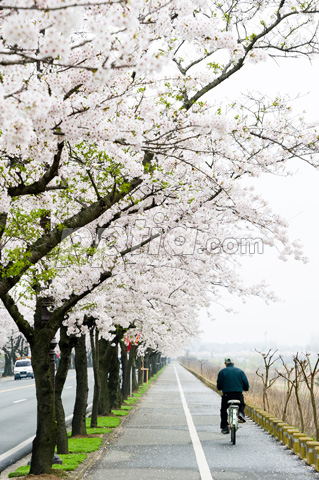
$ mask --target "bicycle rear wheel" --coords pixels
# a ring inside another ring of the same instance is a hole
[[[234,446],[236,443],[236,430],[235,426],[232,426],[231,429],[231,442]]]

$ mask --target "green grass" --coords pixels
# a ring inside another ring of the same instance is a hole
[[[98,427],[102,427],[113,428],[117,427],[120,423],[120,418],[116,417],[111,417],[105,416],[107,417],[98,417]],[[86,419],[86,423],[87,429],[90,425],[90,423],[91,419],[89,418]]]
[[[145,386],[142,386],[138,388],[138,392],[144,392],[148,389],[149,385],[146,384]]]
[[[127,405],[122,405],[121,408],[121,410],[130,410],[134,407]]]
[[[130,405],[133,405],[138,401],[138,397],[129,397],[123,402]]]
[[[111,429],[106,428],[102,427],[92,428],[87,427],[86,429],[87,435],[102,434],[111,432]],[[71,433],[72,433],[71,431],[67,433],[68,438],[71,438]]]
[[[28,465],[29,466],[24,466],[18,467],[16,471],[13,472],[8,474],[8,477],[11,478],[15,477],[28,475],[30,470],[30,466]]]
[[[69,442],[69,451],[73,453],[77,453],[82,452],[89,453],[99,449],[100,446],[102,442],[102,438],[70,438],[68,444]]]
[[[128,415],[129,412],[126,410],[112,410],[112,413],[117,416],[124,416]]]
[[[56,464],[52,465],[53,470],[71,471],[75,470],[81,462],[82,462],[88,457],[84,452],[80,454],[68,454],[64,455],[59,453],[59,457],[62,459],[63,463],[62,465]],[[8,477],[11,478],[20,476],[24,476],[28,475],[30,470],[30,465],[18,467],[16,471],[9,474]]]
[[[111,429],[110,428],[98,427],[96,428],[87,428],[87,434],[91,435],[92,434],[99,434],[110,433],[111,431]]]

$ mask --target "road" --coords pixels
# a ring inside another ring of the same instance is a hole
[[[12,461],[29,452],[32,440],[36,431],[36,408],[35,385],[34,380],[28,379],[15,380],[11,379],[4,379],[0,381],[0,423],[1,427],[0,442],[0,472]],[[66,381],[62,396],[66,417],[72,414],[74,405],[76,384],[75,379],[75,371],[71,369]],[[89,377],[89,398],[88,403],[92,403],[93,387],[93,373],[92,369],[88,369]],[[7,455],[11,450],[15,450],[12,459],[7,460]],[[15,448],[20,445],[22,448]]]
[[[171,364],[162,373],[143,397],[139,405],[119,428],[117,436],[103,452],[99,459],[84,476],[85,480],[117,480],[121,478],[128,480],[288,480],[319,480],[319,475],[307,466],[249,420],[238,429],[237,442],[235,446],[230,443],[230,436],[221,434],[219,424],[220,397],[180,365]]]

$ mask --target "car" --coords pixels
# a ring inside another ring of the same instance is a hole
[[[14,379],[16,380],[24,378],[29,378],[33,379],[34,377],[31,361],[31,358],[27,357],[24,357],[17,359],[14,366]]]

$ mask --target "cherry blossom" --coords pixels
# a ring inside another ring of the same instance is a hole
[[[64,321],[73,335],[86,331],[85,314],[94,316],[101,335],[112,341],[115,326],[120,325],[133,340],[139,332],[139,353],[151,347],[166,353],[178,348],[198,333],[197,311],[218,298],[221,288],[242,297],[259,294],[270,300],[274,298],[265,285],[251,286],[243,285],[240,278],[240,253],[236,256],[233,250],[249,237],[279,250],[279,256],[303,259],[300,245],[287,239],[287,225],[244,180],[267,172],[280,173],[290,159],[296,157],[318,167],[318,129],[293,113],[286,100],[249,93],[227,105],[209,93],[250,63],[264,61],[268,58],[305,55],[310,58],[318,53],[317,34],[318,7],[315,1],[310,8],[293,0],[284,3],[272,0],[247,7],[245,2],[202,0],[180,2],[112,1],[7,0],[1,7],[0,88],[0,247],[0,298],[16,325],[29,341],[35,361]],[[44,327],[40,320],[41,303],[49,305],[50,318]],[[34,459],[31,473],[39,473],[41,469]],[[48,381],[44,386],[49,398],[53,391]]]

